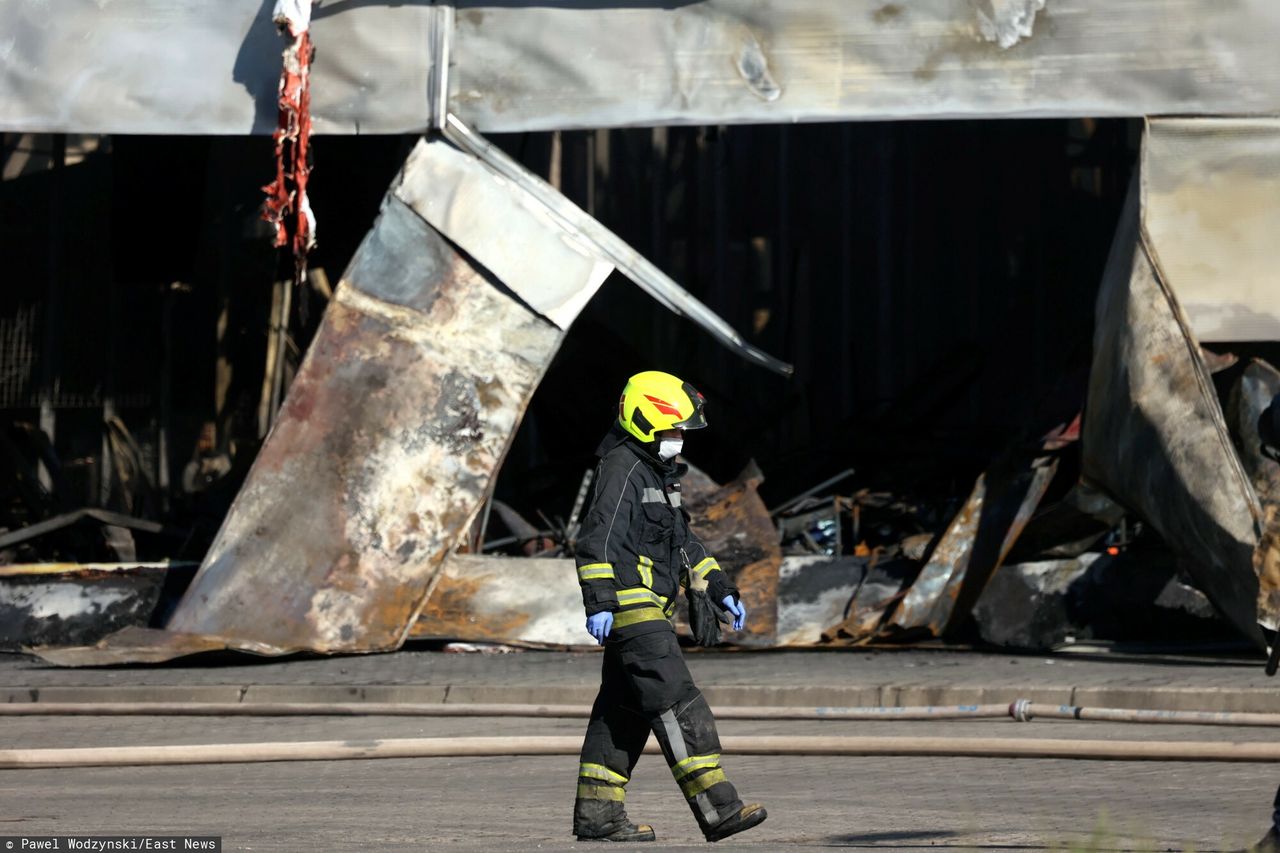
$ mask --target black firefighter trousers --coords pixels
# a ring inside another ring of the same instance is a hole
[[[611,637],[605,646],[601,684],[582,747],[574,815],[574,834],[585,837],[603,837],[629,824],[625,808],[625,787],[651,731],[655,734],[667,763],[703,832],[734,815],[744,806],[720,765],[720,742],[708,704],[693,682],[670,623],[660,629],[633,637]]]

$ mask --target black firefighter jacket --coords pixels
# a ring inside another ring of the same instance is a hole
[[[726,595],[738,596],[738,591],[689,526],[687,514],[681,507],[679,478],[688,466],[660,461],[616,424],[596,450],[601,459],[594,477],[591,498],[576,545],[577,570],[587,616],[603,611],[615,611],[614,626],[624,637],[667,628],[682,581],[687,583],[688,573],[706,580],[708,595],[718,606]]]

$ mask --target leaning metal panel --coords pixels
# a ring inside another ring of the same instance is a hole
[[[280,416],[202,567],[168,626],[171,631],[222,636],[257,652],[284,653],[301,648],[324,652],[386,650],[399,646],[425,599],[431,578],[476,514],[535,388],[561,341],[562,332],[512,297],[400,201],[391,197],[342,280]]]

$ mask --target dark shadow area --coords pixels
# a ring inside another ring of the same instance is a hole
[[[795,377],[786,380],[742,361],[695,326],[667,312],[615,272],[583,312],[535,396],[499,478],[497,495],[529,519],[568,517],[582,472],[594,464],[592,451],[614,415],[617,395],[628,376],[645,369],[665,369],[693,382],[708,398],[709,430],[688,436],[686,457],[722,483],[754,458],[766,477],[760,493],[771,507],[848,467],[857,471],[847,488],[884,489],[937,501],[944,517],[954,513],[979,474],[1010,447],[1080,411],[1091,351],[1094,300],[1135,157],[1136,135],[1132,122],[1048,120],[922,122],[564,132],[559,135],[561,189],[742,332],[748,342],[795,365]],[[552,133],[498,136],[501,147],[546,178],[554,147]],[[565,401],[573,401],[571,429],[565,429]]]

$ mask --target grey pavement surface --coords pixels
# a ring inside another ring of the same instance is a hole
[[[760,757],[727,755],[723,764],[747,800],[764,802],[771,816],[763,826],[718,847],[805,851],[838,848],[902,850],[1222,850],[1255,839],[1266,826],[1279,767],[1260,764],[1175,763],[921,758]],[[76,835],[124,833],[221,835],[226,850],[442,850],[474,851],[597,850],[597,845],[576,843],[569,834],[577,756],[403,759],[201,766],[0,770],[0,835]],[[348,718],[61,718],[0,719],[5,746],[41,747],[466,735],[579,735],[580,720]],[[798,734],[898,735],[1269,740],[1275,731],[1066,722],[786,722],[725,721],[721,735]],[[644,756],[629,785],[628,808],[634,818],[656,825],[660,842],[642,850],[705,848],[666,768],[657,756]]]
[[[1020,697],[1046,703],[1189,710],[1280,712],[1280,681],[1265,677],[1261,659],[1121,659],[1068,656],[1024,656],[936,650],[835,650],[831,651],[693,652],[686,655],[692,672],[713,705],[888,706],[1004,703]],[[66,669],[23,655],[0,655],[0,701],[326,701],[590,703],[598,682],[599,656],[590,652],[449,653],[413,649],[387,654],[325,658],[187,660],[156,666]]]

